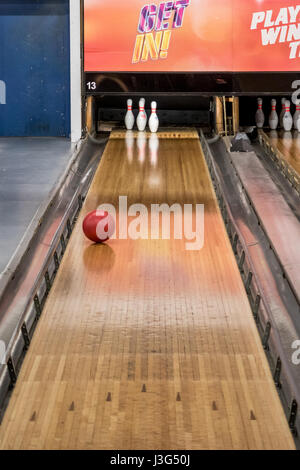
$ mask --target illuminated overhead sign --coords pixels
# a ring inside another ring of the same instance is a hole
[[[147,3],[143,0],[131,0],[127,2],[123,0],[84,0],[84,71],[89,72],[207,72],[298,71],[300,63],[300,5],[296,1],[276,0],[194,0],[156,1]]]

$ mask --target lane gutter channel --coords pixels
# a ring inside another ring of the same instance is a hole
[[[33,286],[23,314],[6,349],[4,362],[7,367],[0,367],[0,426],[6,409],[27,351],[30,345],[34,332],[40,317],[62,260],[68,243],[77,220],[90,185],[96,166],[93,172],[89,172],[90,174],[88,178],[84,178],[82,182],[76,189],[65,213],[57,230],[51,246],[36,280]]]
[[[267,311],[267,307],[261,294],[257,283],[255,279],[255,274],[251,270],[248,256],[248,252],[243,239],[236,226],[228,204],[224,196],[209,145],[201,129],[199,133],[200,140],[205,158],[210,174],[217,198],[219,206],[238,266],[257,327],[261,338],[262,344],[272,372],[273,378],[287,418],[290,429],[295,441],[297,448],[300,448],[299,437],[297,426],[298,417],[298,403],[294,397],[289,404],[285,397],[285,391],[280,379],[283,366],[285,361],[279,356],[277,352],[270,350],[269,340],[272,327],[272,321],[267,321],[264,326],[262,319],[265,315]],[[277,360],[273,361],[275,356]]]

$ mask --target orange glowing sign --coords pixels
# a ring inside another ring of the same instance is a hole
[[[293,0],[196,0],[151,1],[147,3],[143,0],[84,0],[84,68],[86,72],[146,72],[207,72],[298,71],[300,67],[300,3]]]

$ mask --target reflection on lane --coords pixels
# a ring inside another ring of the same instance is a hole
[[[145,132],[139,132],[138,135],[137,139],[138,155],[138,160],[141,162],[139,163],[144,163],[145,159],[146,143],[147,140]]]
[[[156,167],[157,163],[158,152],[159,146],[159,139],[157,135],[158,134],[152,134],[149,139],[150,160],[152,166],[155,167]]]
[[[133,131],[129,130],[128,130],[125,135],[125,141],[127,149],[127,156],[129,163],[131,163],[133,159],[134,138],[134,134]]]

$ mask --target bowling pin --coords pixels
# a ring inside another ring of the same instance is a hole
[[[156,113],[157,105],[158,104],[154,101],[152,102],[151,103],[151,115],[149,119],[149,128],[152,133],[156,133],[158,129],[159,123],[158,117]]]
[[[283,127],[283,118],[285,111],[285,104],[286,98],[282,98],[281,102],[282,104],[282,108],[279,119],[279,123],[281,128]]]
[[[296,104],[296,111],[294,115],[293,120],[294,128],[298,130],[299,132],[298,126],[297,128],[297,123],[299,119],[300,113],[300,104]]]
[[[276,111],[276,100],[274,99],[271,100],[271,105],[272,109],[269,118],[269,125],[271,130],[276,130],[276,129],[278,125],[278,121],[279,121],[277,112]]]
[[[262,108],[263,100],[260,98],[258,98],[258,108],[256,112],[255,119],[257,128],[263,128],[264,123],[265,119],[265,117]]]
[[[139,102],[139,113],[137,117],[137,122],[136,120],[137,126],[139,131],[144,131],[146,127],[147,121],[147,116],[145,112],[145,99],[143,98],[141,98]]]
[[[125,118],[125,125],[127,130],[132,130],[134,125],[134,120],[135,122],[134,116],[132,110],[132,101],[133,100],[129,99],[127,101],[127,112]]]
[[[284,113],[282,121],[283,121],[283,126],[284,130],[288,132],[291,131],[291,130],[293,126],[293,120],[292,116],[290,112],[290,102],[291,101],[287,100],[285,102],[285,113]]]

